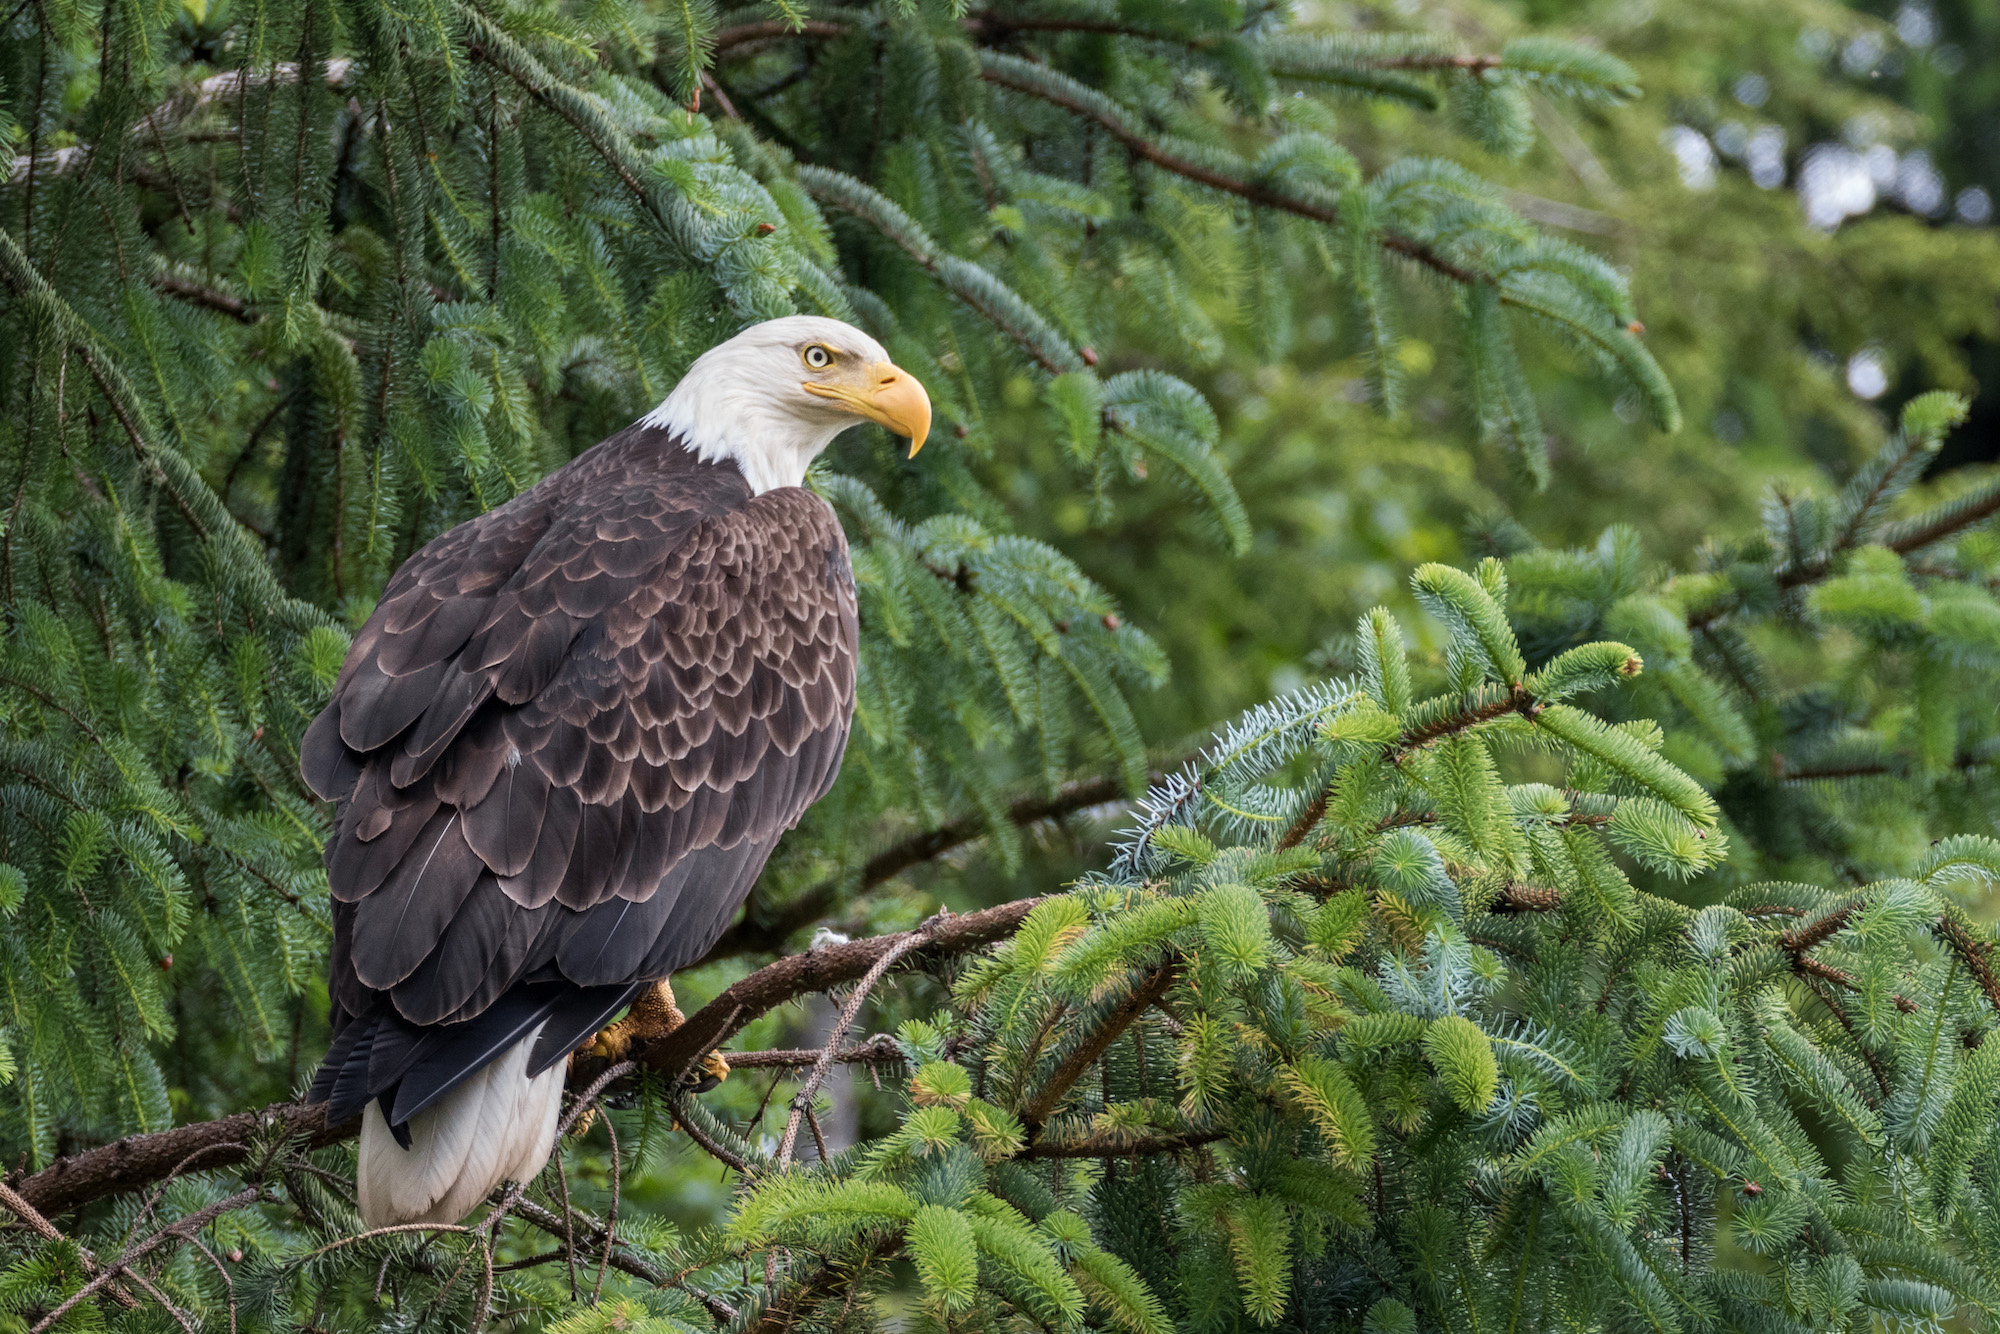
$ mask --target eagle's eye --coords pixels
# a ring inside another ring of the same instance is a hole
[[[805,365],[811,369],[818,370],[828,367],[832,361],[832,354],[824,346],[815,344],[809,346],[803,351],[802,356]]]

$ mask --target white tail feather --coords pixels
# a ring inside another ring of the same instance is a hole
[[[394,1138],[377,1102],[370,1102],[364,1112],[359,1146],[358,1201],[363,1223],[370,1228],[409,1223],[455,1223],[474,1210],[502,1180],[528,1180],[541,1172],[553,1145],[565,1078],[561,1061],[531,1079],[526,1074],[527,1061],[539,1032],[538,1028],[408,1123],[412,1146],[406,1150]]]

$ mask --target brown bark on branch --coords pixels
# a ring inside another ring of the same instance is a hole
[[[1393,765],[1412,752],[1436,741],[1513,713],[1530,717],[1541,706],[1517,683],[1511,686],[1507,694],[1485,704],[1470,708],[1407,732],[1381,757]],[[1280,838],[1275,846],[1280,850],[1287,850],[1298,845],[1324,817],[1330,792],[1322,790]]]
[[[1125,1158],[1175,1152],[1227,1139],[1227,1131],[1218,1128],[1176,1135],[1154,1136],[1128,1140],[1114,1136],[1102,1135],[1074,1141],[1046,1141],[1030,1145],[1015,1156],[1020,1159]]]
[[[1995,1010],[2000,1012],[2000,978],[1996,976],[1990,960],[1994,949],[1992,944],[1977,940],[1956,916],[1948,913],[1942,916],[1934,928],[1935,932],[1962,960]]]
[[[1300,200],[1260,184],[1239,179],[1179,157],[1132,130],[1116,118],[1099,113],[1095,108],[1047,89],[1010,78],[1003,70],[982,69],[982,77],[987,81],[1048,102],[1099,126],[1135,155],[1163,169],[1257,205],[1336,226],[1340,217],[1333,207]],[[1383,232],[1379,241],[1385,248],[1405,256],[1462,285],[1474,285],[1488,281],[1483,276],[1450,261],[1425,244],[1397,233]]]
[[[1178,968],[1171,962],[1156,970],[1138,984],[1120,1005],[1115,1008],[1084,1041],[1075,1048],[1020,1113],[1032,1141],[1070,1088],[1149,1006],[1163,997],[1176,980]]]
[[[1902,556],[1920,550],[1986,520],[2000,512],[2000,487],[1995,487],[1983,500],[1960,511],[1947,513],[1919,527],[1907,522],[1887,526],[1878,533],[1879,543]],[[1834,573],[1836,556],[1848,548],[1839,545],[1831,551],[1778,573],[1775,577],[1776,588],[1788,592],[1817,583]],[[1743,606],[1743,597],[1739,594],[1724,598],[1687,616],[1689,629],[1700,631],[1728,618]]]
[[[857,940],[784,958],[739,981],[669,1034],[633,1051],[640,1065],[677,1079],[754,1019],[793,1000],[861,979],[885,954],[907,946],[911,935],[922,935],[905,963],[978,950],[1010,934],[1042,899],[1030,898],[959,916],[934,919],[918,931]],[[247,1145],[276,1131],[318,1149],[344,1140],[358,1133],[360,1117],[328,1127],[323,1106],[285,1103],[160,1132],[132,1136],[58,1160],[42,1171],[10,1184],[24,1201],[43,1214],[63,1212],[93,1200],[154,1185],[199,1152],[202,1172],[235,1165],[249,1157]],[[586,1088],[609,1067],[599,1059],[576,1061],[569,1075],[573,1087]]]

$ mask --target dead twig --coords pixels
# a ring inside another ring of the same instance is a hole
[[[0,1180],[0,1206],[13,1213],[23,1224],[46,1240],[60,1242],[69,1240],[32,1205],[4,1182]],[[140,1303],[114,1284],[107,1292],[124,1309],[136,1309]],[[87,1248],[78,1245],[78,1252],[87,1273],[95,1275],[98,1263],[94,1254]]]
[[[932,925],[949,918],[933,919],[907,935],[877,958],[860,980],[836,1019],[826,1045],[814,1063],[810,1075],[793,1099],[777,1162],[780,1172],[790,1167],[802,1119],[834,1061],[835,1056],[857,1018],[861,1007],[874,986],[898,960],[928,941]]]
[[[50,1312],[30,1330],[30,1334],[43,1334],[85,1299],[104,1288],[120,1275],[129,1271],[131,1265],[171,1239],[191,1237],[216,1217],[264,1198],[260,1186],[251,1186],[172,1223],[127,1250],[120,1258]]]

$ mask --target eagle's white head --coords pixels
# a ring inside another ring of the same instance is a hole
[[[925,441],[932,416],[928,396],[915,377],[891,363],[879,342],[842,321],[816,316],[790,316],[758,323],[701,355],[660,406],[640,419],[640,424],[671,431],[706,461],[735,460],[756,493],[802,483],[807,467],[839,432],[866,418],[910,439],[912,457]]]

